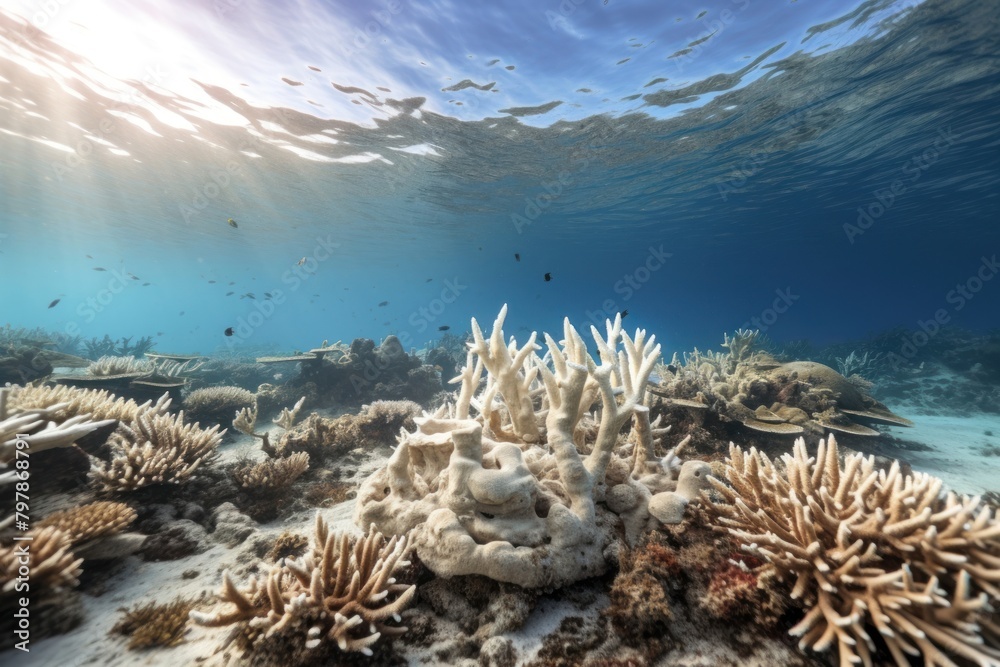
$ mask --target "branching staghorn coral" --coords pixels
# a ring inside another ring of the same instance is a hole
[[[52,419],[59,421],[88,414],[98,420],[116,420],[127,422],[135,420],[138,415],[149,410],[159,413],[166,412],[170,405],[169,394],[164,394],[155,404],[149,401],[139,405],[133,400],[122,399],[105,390],[83,389],[63,385],[51,386],[11,386],[7,407],[14,412],[45,409],[52,412]]]
[[[353,541],[346,533],[331,533],[321,515],[317,513],[313,548],[303,559],[285,558],[269,569],[266,580],[260,583],[252,576],[245,590],[237,588],[227,570],[223,575],[223,585],[218,597],[230,607],[210,613],[191,611],[190,618],[201,625],[219,626],[245,622],[247,628],[260,633],[252,641],[256,649],[276,635],[297,636],[306,649],[315,649],[325,641],[335,643],[341,651],[354,651],[372,655],[371,647],[382,635],[399,636],[408,628],[387,624],[392,620],[400,622],[400,613],[412,600],[417,586],[396,583],[393,575],[396,570],[410,563],[404,559],[409,549],[409,537],[394,537],[388,540],[372,526],[365,537]]]
[[[898,667],[910,666],[908,655],[920,655],[927,667],[953,667],[963,662],[987,666],[1000,665],[1000,618],[995,610],[1000,593],[1000,513],[983,504],[978,497],[942,495],[942,480],[925,474],[902,475],[897,461],[889,470],[876,470],[874,457],[849,456],[841,463],[834,437],[819,444],[817,455],[811,458],[801,437],[790,454],[783,455],[784,470],[753,448],[747,453],[732,444],[726,475],[731,486],[711,480],[722,500],[708,502],[721,527],[741,541],[744,549],[765,559],[781,578],[791,581],[791,598],[801,601],[808,611],[789,633],[801,637],[800,647],[824,652],[836,644],[842,667],[857,663],[874,665],[876,647],[870,632],[877,631]]]
[[[271,420],[285,430],[291,429],[297,419],[299,413],[306,399],[303,395],[291,409],[283,408],[280,414],[275,419]]]
[[[108,465],[102,461],[95,463],[91,470],[91,478],[105,491],[130,491],[147,485],[164,483],[179,484],[190,478],[201,464],[212,461],[225,430],[220,433],[218,425],[205,431],[196,424],[184,424],[184,411],[174,415],[150,412],[139,415],[131,425],[121,424],[109,441],[113,457]]]
[[[184,399],[184,407],[191,419],[196,421],[217,423],[225,425],[232,423],[234,413],[255,406],[254,394],[243,388],[232,386],[221,386],[204,388],[193,391]]]
[[[257,492],[272,492],[284,489],[290,485],[309,468],[309,455],[304,452],[298,452],[286,458],[270,459],[234,468],[232,475],[241,488]]]
[[[354,517],[358,525],[376,524],[384,533],[402,534],[414,529],[416,549],[422,561],[440,576],[477,574],[531,588],[553,588],[605,572],[604,549],[614,539],[615,523],[621,518],[631,536],[636,537],[657,514],[679,522],[684,505],[707,483],[708,464],[686,462],[678,480],[672,454],[659,461],[653,454],[653,440],[657,433],[642,402],[648,377],[659,355],[659,346],[640,329],[633,339],[621,331],[621,318],[607,322],[606,337],[591,327],[601,363],[591,358],[580,335],[567,320],[561,343],[545,335],[550,363],[538,357],[534,333],[523,348],[505,340],[502,328],[507,306],[503,307],[488,340],[473,319],[473,339],[464,369],[455,381],[461,385],[454,405],[441,407],[433,416],[415,419],[417,431],[401,433],[400,443],[387,465],[362,484]],[[621,429],[632,418],[638,436],[631,445],[620,438]],[[590,414],[594,402],[602,404],[599,418]],[[606,498],[610,512],[597,505]],[[478,393],[486,369],[485,387]]]
[[[54,593],[77,586],[82,560],[75,558],[71,551],[71,536],[51,526],[38,529],[26,534],[32,540],[19,542],[10,547],[0,546],[0,608],[16,594],[17,577],[25,575],[21,570],[27,565],[31,590],[33,594],[43,590]],[[27,564],[23,562],[23,555],[19,549],[28,549],[30,562]]]
[[[66,510],[54,512],[35,524],[37,528],[54,527],[66,533],[74,546],[98,537],[110,536],[121,532],[131,524],[137,516],[135,510],[123,503],[104,501],[98,501]]]
[[[12,408],[10,398],[11,388],[0,388],[0,484],[12,482],[17,478],[15,471],[4,472],[4,470],[17,456],[19,442],[28,442],[28,448],[24,453],[28,455],[52,448],[70,446],[82,437],[99,428],[110,425],[114,420],[92,421],[90,414],[80,414],[69,417],[65,416],[68,405],[64,403],[57,403],[41,408]],[[20,435],[28,434],[26,438],[19,438]]]

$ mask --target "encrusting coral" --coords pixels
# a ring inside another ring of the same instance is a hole
[[[440,576],[476,574],[529,588],[556,588],[606,571],[605,549],[615,540],[619,525],[631,540],[656,521],[650,515],[679,522],[684,506],[706,486],[710,466],[695,460],[681,466],[672,452],[657,460],[653,440],[665,430],[655,428],[643,403],[647,381],[661,349],[640,329],[632,339],[621,330],[621,317],[608,323],[605,338],[592,328],[601,363],[591,358],[580,335],[566,319],[561,344],[546,335],[547,359],[538,358],[535,333],[522,348],[512,339],[508,345],[502,329],[507,307],[503,306],[488,340],[473,319],[473,337],[465,367],[456,379],[462,385],[455,404],[442,406],[433,417],[416,418],[417,432],[403,432],[388,464],[366,480],[359,492],[354,519],[358,525],[374,524],[385,533],[401,534],[415,530],[414,542],[421,561]],[[620,431],[631,418],[633,422],[633,443],[621,441]],[[602,406],[599,418],[589,412],[598,400]],[[478,394],[486,370],[486,385]]]
[[[878,646],[870,633],[874,629],[899,667],[909,667],[909,656],[921,655],[927,667],[952,667],[963,662],[986,666],[1000,666],[1000,614],[995,610],[1000,596],[1000,513],[975,498],[942,493],[942,480],[925,474],[902,475],[897,461],[887,470],[876,470],[875,457],[847,456],[841,464],[835,438],[820,442],[816,457],[809,456],[803,439],[796,441],[793,453],[782,456],[783,470],[762,453],[731,445],[726,475],[729,485],[710,480],[721,499],[707,503],[721,527],[739,540],[747,551],[768,561],[765,565],[791,584],[791,598],[802,601],[807,613],[789,632],[801,638],[800,647],[822,652],[837,645],[841,667],[857,663],[874,665]]]
[[[288,557],[269,568],[265,582],[251,577],[246,589],[238,589],[226,570],[219,596],[230,607],[209,613],[193,611],[189,615],[198,625],[219,626],[239,623],[254,654],[268,653],[268,642],[286,645],[289,637],[305,649],[330,648],[330,642],[343,651],[372,654],[371,646],[382,636],[395,636],[406,632],[406,627],[389,625],[390,621],[401,621],[400,613],[415,595],[416,586],[396,583],[393,575],[396,570],[410,564],[404,559],[409,549],[409,537],[394,537],[388,540],[372,526],[366,536],[355,540],[345,533],[331,533],[321,515],[317,512],[313,549],[302,559]]]
[[[267,459],[263,461],[235,467],[232,473],[235,480],[240,487],[251,491],[271,493],[287,488],[309,468],[309,455],[303,451],[285,458],[277,459]]]
[[[52,526],[67,534],[72,544],[76,545],[100,537],[113,535],[121,532],[133,522],[137,515],[134,509],[123,503],[104,501],[99,501],[53,513],[36,523],[36,527],[41,528]]]
[[[108,441],[113,454],[110,463],[99,461],[91,468],[91,476],[101,489],[108,491],[128,491],[152,484],[170,483],[179,484],[189,479],[202,464],[210,461],[215,457],[218,444],[226,430],[219,432],[219,426],[202,430],[198,424],[184,424],[184,411],[174,415],[150,411],[139,415],[131,425],[121,424]]]

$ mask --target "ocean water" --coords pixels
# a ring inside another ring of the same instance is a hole
[[[363,338],[379,343],[391,334],[421,358],[447,334],[464,338],[474,317],[486,328],[507,303],[506,333],[522,341],[534,330],[560,336],[565,317],[583,331],[621,314],[625,329],[646,328],[670,355],[715,348],[736,330],[759,330],[761,346],[784,360],[811,359],[869,380],[871,395],[916,423],[912,429],[894,429],[877,453],[938,474],[952,487],[979,494],[1000,485],[1000,226],[1000,18],[995,3],[954,0],[634,2],[630,0],[283,2],[228,0],[129,1],[5,0],[0,7],[0,324],[54,341],[151,337],[153,352],[253,359]],[[853,351],[870,353],[871,364],[837,366]],[[68,649],[50,649],[41,664],[59,664]]]

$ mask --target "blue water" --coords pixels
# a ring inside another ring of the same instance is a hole
[[[473,316],[490,323],[503,302],[510,304],[507,332],[523,336],[522,328],[559,332],[565,315],[580,327],[627,308],[626,325],[648,327],[672,350],[717,346],[724,332],[748,325],[777,341],[836,342],[895,327],[914,329],[935,316],[947,326],[985,330],[1000,325],[1000,284],[992,258],[1000,252],[998,182],[1000,23],[991,2],[808,2],[712,1],[699,4],[646,2],[371,3],[176,2],[35,3],[5,2],[0,29],[0,323],[101,337],[155,335],[160,351],[209,353],[304,349],[328,340],[399,335],[407,347],[421,347],[445,326],[461,333]]]

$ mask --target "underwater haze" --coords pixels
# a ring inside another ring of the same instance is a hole
[[[509,302],[513,327],[558,331],[562,318],[597,323],[627,308],[629,324],[655,330],[669,351],[719,345],[722,332],[754,327],[775,340],[842,341],[897,327],[916,329],[943,308],[951,326],[982,330],[998,325],[999,282],[974,283],[997,272],[998,41],[996,12],[988,4],[968,1],[829,3],[728,0],[700,5],[622,2],[502,3],[275,3],[217,0],[209,2],[6,3],[2,19],[0,260],[7,278],[0,285],[2,319],[18,326],[111,337],[156,335],[159,348],[202,353],[258,348],[302,349],[329,340],[399,335],[406,347],[422,348],[446,325],[459,332]],[[281,294],[264,309],[263,293]]]

